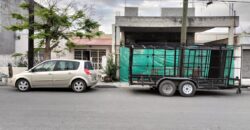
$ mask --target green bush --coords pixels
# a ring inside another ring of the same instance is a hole
[[[115,64],[113,60],[113,56],[112,55],[108,57],[110,58],[107,59],[107,65],[105,71],[106,75],[113,80],[116,80],[116,72],[118,68],[116,64]]]

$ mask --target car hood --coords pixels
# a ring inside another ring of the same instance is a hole
[[[24,74],[30,72],[28,71],[24,71],[20,73],[14,75],[13,77],[17,77]]]

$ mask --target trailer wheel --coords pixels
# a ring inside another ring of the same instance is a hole
[[[194,96],[194,95],[196,91],[196,87],[194,83],[190,81],[183,81],[179,84],[179,88],[178,88],[181,95],[185,97],[189,97]]]
[[[174,84],[175,83],[169,80],[165,80],[161,82],[158,88],[159,91],[162,96],[173,96],[176,91],[176,85]]]

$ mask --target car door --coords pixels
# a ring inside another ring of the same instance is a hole
[[[53,73],[53,86],[58,87],[69,87],[69,84],[71,80],[76,74],[76,69],[78,68],[79,64],[79,62],[73,61],[57,61],[56,68],[55,66],[55,71]]]
[[[32,81],[32,86],[35,87],[52,87],[53,81],[52,73],[56,63],[56,61],[48,61],[46,62],[45,62],[39,65],[32,69],[31,79]]]

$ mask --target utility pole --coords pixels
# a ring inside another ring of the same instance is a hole
[[[186,40],[187,42],[186,38],[187,40],[187,20],[188,6],[188,0],[183,0],[183,6],[182,21],[181,36],[181,44],[182,46],[186,46],[187,45]]]
[[[34,34],[34,25],[33,27],[34,21],[34,0],[29,0],[29,7],[28,11],[29,15],[29,26],[28,41],[28,69],[32,68],[34,65],[34,39],[32,37]]]
[[[180,38],[181,44],[181,48],[179,49],[181,49],[179,62],[180,62],[179,74],[181,77],[184,76],[184,67],[183,63],[184,65],[185,51],[184,49],[186,45],[187,47],[187,21],[188,5],[188,0],[183,0],[183,6],[182,21],[181,36],[181,40]]]

